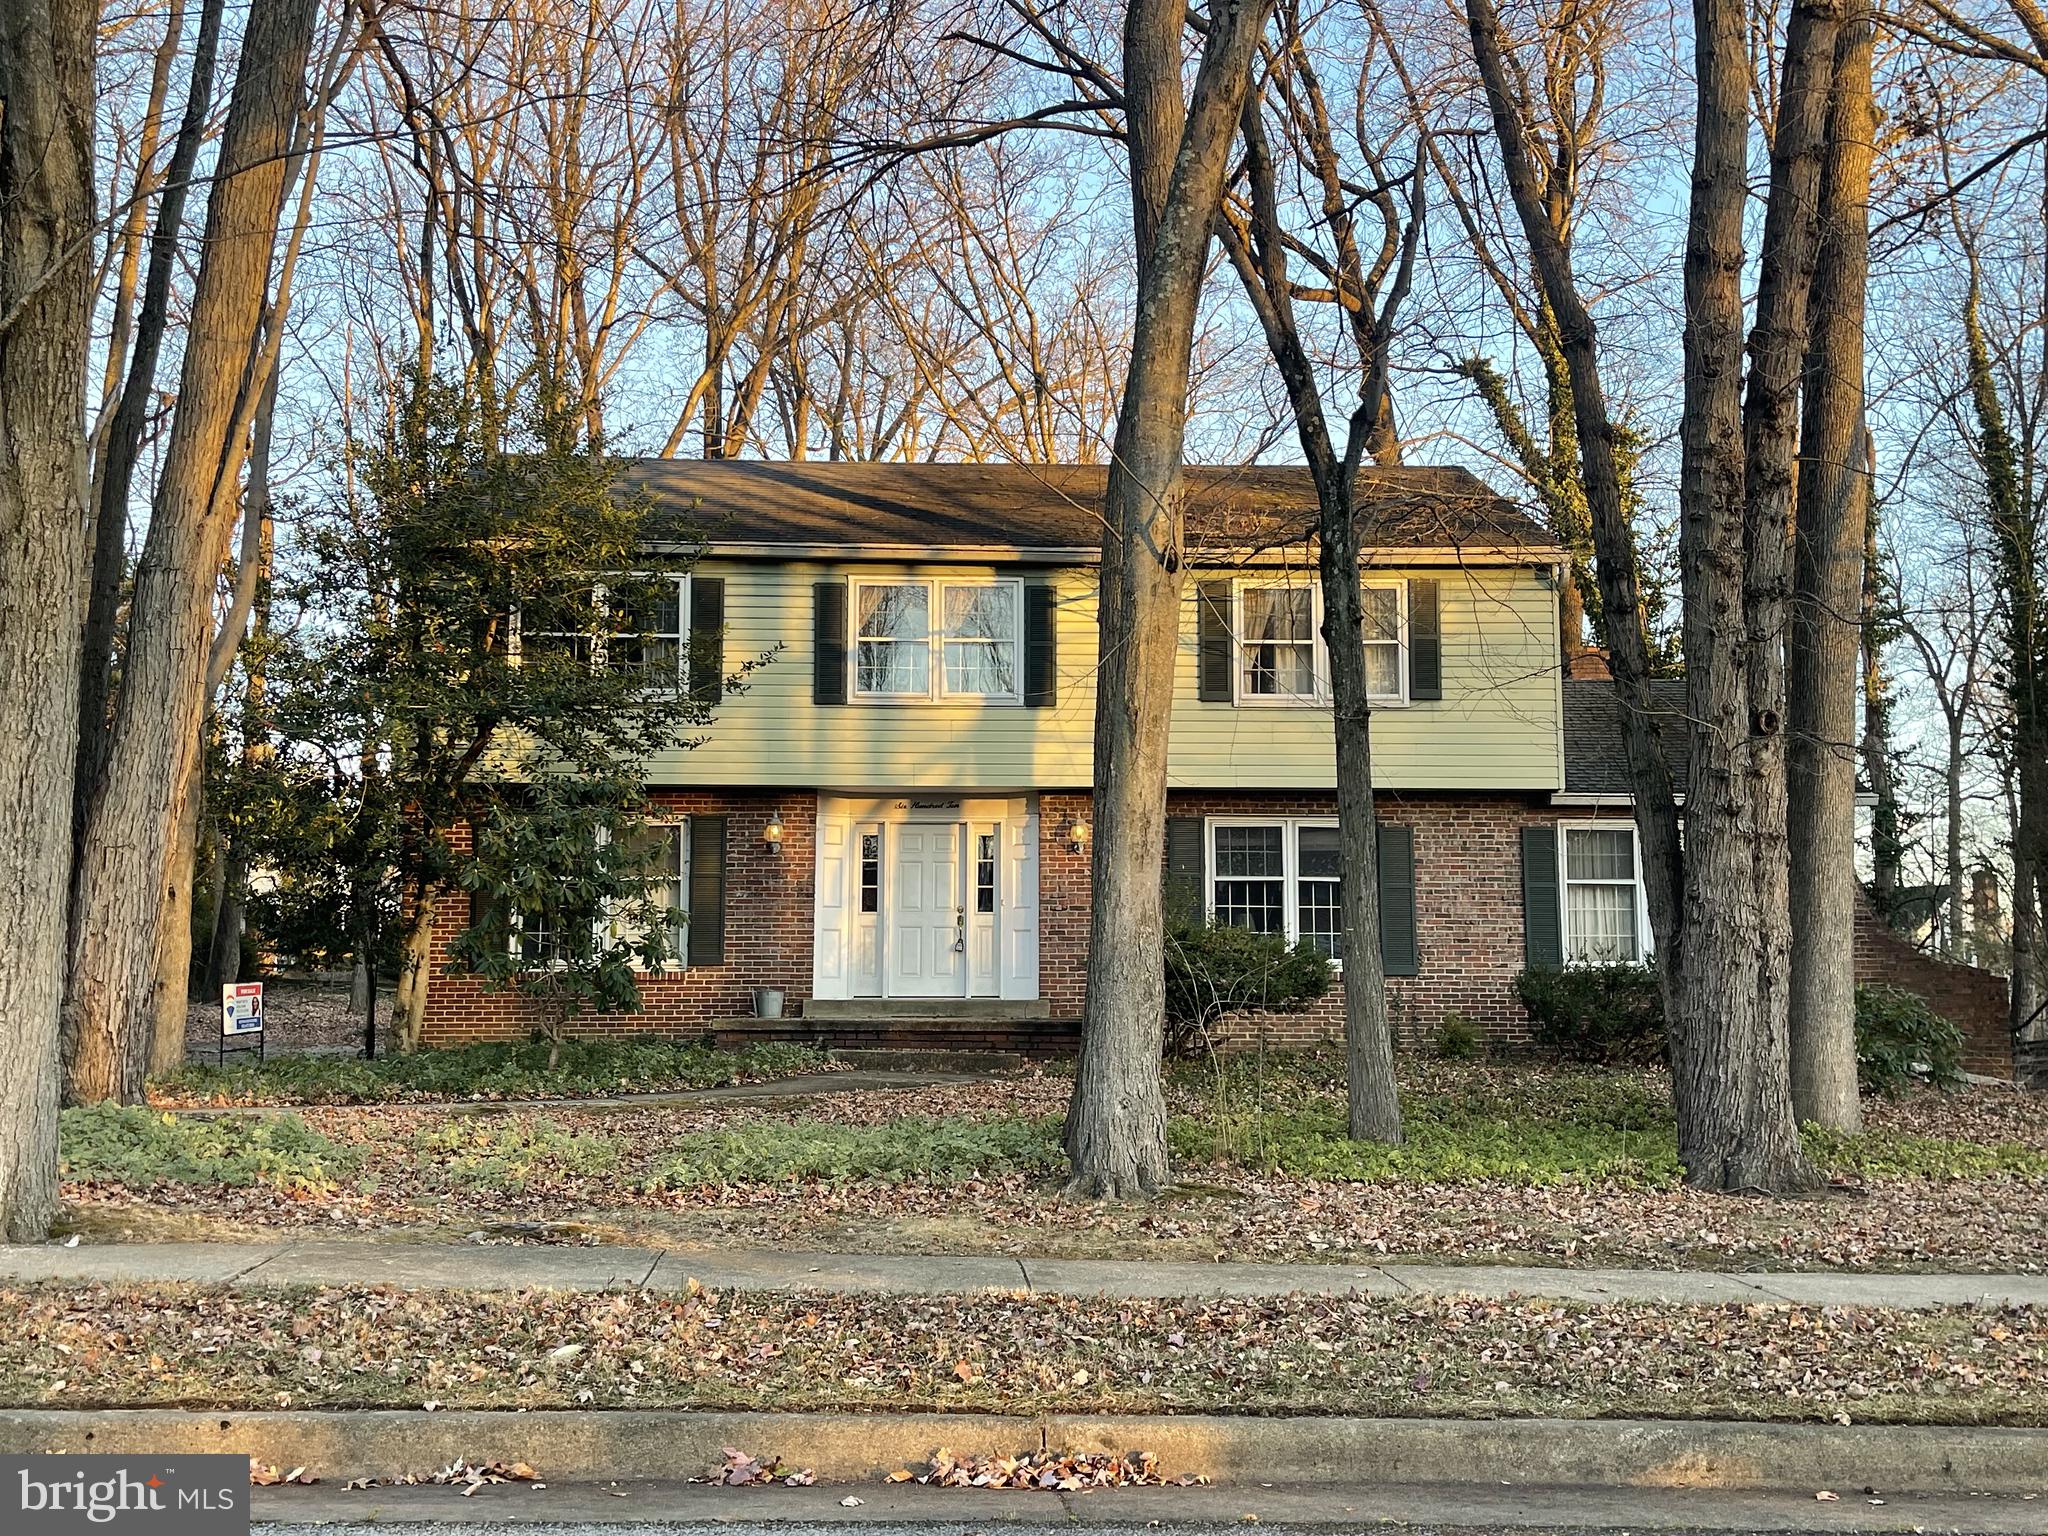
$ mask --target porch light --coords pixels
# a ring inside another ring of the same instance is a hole
[[[770,852],[778,852],[784,839],[785,829],[778,807],[763,828],[762,837],[764,843]]]
[[[1087,820],[1078,817],[1070,824],[1069,841],[1072,851],[1079,853],[1087,851],[1092,837],[1092,829]]]

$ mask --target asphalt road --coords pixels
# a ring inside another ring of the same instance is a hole
[[[265,1536],[452,1536],[451,1525],[471,1536],[910,1536],[1097,1536],[1212,1536],[1251,1529],[1301,1536],[1400,1531],[1405,1536],[1896,1536],[1961,1532],[1963,1536],[2044,1536],[2048,1531],[2048,1489],[2037,1499],[1868,1493],[1845,1488],[1831,1501],[1800,1493],[1517,1487],[1356,1487],[1137,1489],[1061,1495],[883,1486],[725,1489],[673,1484],[619,1483],[554,1487],[494,1486],[467,1498],[448,1488],[343,1490],[321,1487],[256,1489],[253,1514]]]

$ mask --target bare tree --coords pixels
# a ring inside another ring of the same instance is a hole
[[[1132,348],[1108,478],[1100,582],[1100,650],[1094,740],[1094,806],[1099,832],[1093,851],[1086,1023],[1065,1133],[1074,1196],[1101,1198],[1149,1197],[1167,1176],[1161,1054],[1164,999],[1164,909],[1159,866],[1165,835],[1168,739],[1185,567],[1183,450],[1193,338],[1209,248],[1253,59],[1267,16],[1265,0],[1212,0],[1191,97],[1183,97],[1181,41],[1186,12],[1175,0],[1131,0],[1125,15],[1123,89],[1139,285]]]
[[[0,1060],[0,1235],[13,1242],[41,1240],[57,1210],[58,1023],[62,981],[63,915],[71,862],[70,795],[78,721],[75,683],[82,612],[79,584],[89,545],[84,431],[95,175],[93,146],[95,7],[73,0],[0,6],[0,380],[0,778],[9,788],[0,801]]]
[[[102,770],[91,789],[75,884],[64,1041],[69,1093],[80,1102],[139,1099],[153,1031],[163,907],[178,885],[181,830],[188,825],[213,628],[212,595],[234,525],[246,434],[267,367],[261,334],[294,134],[304,99],[317,0],[259,0],[250,17],[209,201],[204,257],[195,283],[176,412],[134,589],[119,707]]]
[[[1399,460],[1388,375],[1394,323],[1411,283],[1422,225],[1427,148],[1419,138],[1405,170],[1368,139],[1356,145],[1363,165],[1348,176],[1298,4],[1284,0],[1278,9],[1278,39],[1266,54],[1262,90],[1248,96],[1243,115],[1245,197],[1223,220],[1224,244],[1267,339],[1289,398],[1300,444],[1316,486],[1318,550],[1335,738],[1342,930],[1347,936],[1343,975],[1349,1131],[1354,1138],[1398,1144],[1402,1131],[1379,949],[1379,901],[1364,609],[1358,471],[1368,452],[1380,464]],[[1341,447],[1329,427],[1320,370],[1296,316],[1296,294],[1326,300],[1337,308],[1349,354],[1338,388],[1356,394]],[[1313,191],[1297,229],[1284,214],[1264,98],[1273,102],[1290,155]],[[1290,274],[1289,252],[1298,252],[1313,275],[1305,284]],[[1361,229],[1362,208],[1372,209],[1377,229]],[[1361,70],[1380,67],[1368,49]],[[1328,245],[1313,239],[1319,225]]]
[[[1838,37],[1819,196],[1819,249],[1812,294],[1797,491],[1793,602],[1787,658],[1788,818],[1792,930],[1789,1019],[1791,1087],[1796,1118],[1848,1134],[1861,1130],[1855,1031],[1856,671],[1870,495],[1869,452],[1864,424],[1864,321],[1868,266],[1868,209],[1875,116],[1871,82],[1873,31],[1867,10],[1853,9]]]

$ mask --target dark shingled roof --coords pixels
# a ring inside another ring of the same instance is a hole
[[[1571,794],[1598,794],[1627,798],[1632,794],[1620,702],[1614,682],[1608,679],[1565,679],[1563,687],[1564,791]],[[1678,727],[1684,718],[1685,679],[1652,679],[1650,687],[1654,709],[1664,726],[1661,743],[1676,786],[1682,792],[1688,764],[1688,735]]]
[[[1108,472],[1101,466],[724,461],[644,459],[625,462],[619,484],[650,493],[658,513],[720,545],[873,545],[915,548],[1005,547],[1025,550],[1094,548],[1101,541],[1099,516]],[[1547,530],[1464,469],[1447,467],[1365,468],[1359,471],[1362,532],[1368,546],[1540,550],[1555,544]],[[1314,525],[1315,502],[1310,475],[1302,466],[1189,467],[1189,536],[1196,547],[1253,550],[1300,543]]]

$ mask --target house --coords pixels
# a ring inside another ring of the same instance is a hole
[[[688,914],[681,963],[643,979],[644,1014],[579,1021],[587,1031],[1059,1049],[1074,1044],[1082,1009],[1087,940],[1101,467],[637,461],[624,479],[707,540],[668,614],[678,665],[760,663],[719,705],[704,740],[646,764],[650,796],[673,830],[661,843],[672,904]],[[1461,469],[1384,467],[1360,472],[1383,915],[1379,943],[1399,1036],[1428,1041],[1454,1010],[1505,1044],[1527,1028],[1512,981],[1528,963],[1641,958],[1649,931],[1610,683],[1561,676],[1557,586],[1563,557],[1545,528]],[[1306,470],[1258,466],[1190,471],[1189,575],[1181,620],[1162,877],[1199,888],[1214,919],[1315,942],[1339,962],[1352,941],[1337,924],[1334,771]],[[447,966],[447,945],[467,922],[460,897],[441,904],[423,1035],[428,1045],[524,1035],[527,1005]],[[1335,991],[1314,1012],[1258,1025],[1273,1043],[1297,1044],[1341,1032]],[[783,994],[784,1018],[753,1020],[756,988]]]

